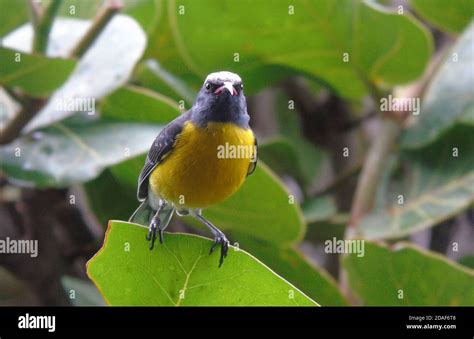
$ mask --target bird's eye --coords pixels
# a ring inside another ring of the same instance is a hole
[[[206,90],[210,90],[211,89],[211,85],[208,81],[205,85]]]
[[[240,85],[240,89],[243,90],[244,86],[242,82]]]

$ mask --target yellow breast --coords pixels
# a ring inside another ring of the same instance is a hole
[[[203,208],[222,201],[236,192],[245,180],[250,162],[255,155],[254,136],[252,130],[239,127],[234,124],[216,122],[210,123],[204,128],[198,127],[189,121],[184,124],[182,132],[178,135],[173,149],[157,167],[150,176],[150,189],[157,195],[179,206],[190,208]]]

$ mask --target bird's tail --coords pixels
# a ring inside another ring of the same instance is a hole
[[[149,205],[147,197],[140,205],[135,211],[129,219],[129,222],[140,224],[145,226],[149,226],[153,215],[157,212]],[[166,205],[161,211],[159,217],[161,221],[161,225],[162,229],[166,228],[170,222],[175,210],[171,205]]]
[[[146,226],[148,226],[153,215],[154,211],[149,205],[148,200],[148,198],[146,198],[135,211],[129,219],[129,222],[140,224]]]

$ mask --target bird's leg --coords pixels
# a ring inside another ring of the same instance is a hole
[[[161,220],[159,216],[159,215],[166,205],[166,203],[162,202],[158,208],[158,209],[152,218],[149,226],[148,235],[146,236],[146,240],[150,241],[150,250],[154,249],[154,245],[157,235],[158,231],[160,243],[163,243],[163,230],[164,230],[161,226]]]
[[[221,266],[224,260],[224,259],[227,255],[229,244],[229,242],[224,233],[203,217],[200,212],[199,212],[195,214],[195,215],[198,220],[208,227],[213,234],[215,238],[214,244],[212,246],[210,252],[210,254],[214,251],[217,245],[221,245],[221,253],[219,263],[219,267]]]

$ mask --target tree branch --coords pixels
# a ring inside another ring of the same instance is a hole
[[[42,17],[42,8],[39,6],[38,1],[39,0],[30,0],[28,1],[29,3],[30,13],[32,25],[36,30],[36,26],[37,27],[41,17]]]
[[[354,229],[364,215],[371,211],[373,206],[376,192],[380,179],[381,173],[391,149],[396,142],[405,123],[411,112],[403,112],[395,111],[393,112],[380,112],[381,122],[381,130],[371,145],[360,175],[357,185],[356,191],[351,210],[351,216],[349,224],[349,231],[355,233]],[[448,46],[445,45],[440,47],[437,53],[430,62],[421,78],[412,85],[405,87],[399,87],[394,89],[393,94],[395,97],[406,98],[422,98],[427,85],[440,64]],[[374,85],[369,88],[376,106],[380,108],[381,98],[380,93]]]
[[[42,16],[38,18],[39,12],[32,4],[32,19],[34,30],[33,46],[32,47],[33,52],[38,52],[44,54],[46,54],[47,47],[50,33],[53,22],[59,8],[62,3],[62,0],[52,0]]]
[[[90,28],[79,42],[73,49],[70,53],[70,56],[74,58],[80,58],[94,42],[114,15],[118,13],[124,6],[122,2],[117,0],[111,0],[105,5],[95,18]]]
[[[348,226],[351,227],[357,225],[361,218],[372,209],[374,203],[375,195],[381,175],[383,167],[390,152],[402,129],[401,125],[393,119],[385,118],[381,121],[381,130],[371,145],[364,164],[362,170],[357,186],[353,204],[351,210],[351,218]]]
[[[1,131],[0,136],[0,145],[5,145],[13,141],[21,132],[23,128],[41,109],[44,105],[45,101],[44,99],[36,99],[32,98],[32,99],[22,101],[22,107],[20,111],[9,121],[5,128]]]

